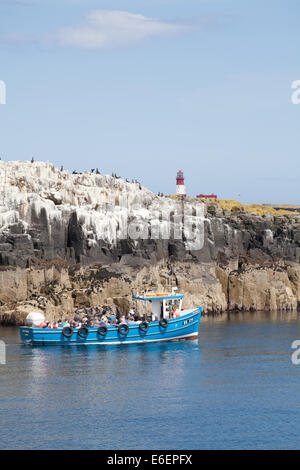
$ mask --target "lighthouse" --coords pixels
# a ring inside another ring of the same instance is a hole
[[[183,173],[182,171],[178,171],[176,181],[176,194],[181,196],[185,198],[186,196],[186,189],[184,183],[184,178]]]

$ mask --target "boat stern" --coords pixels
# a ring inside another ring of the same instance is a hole
[[[197,339],[199,334],[199,327],[201,318],[202,308],[200,305],[196,310],[194,316],[188,320],[187,320],[183,322],[184,324],[190,322],[191,322],[191,331],[190,336],[186,339]]]
[[[19,327],[20,336],[23,343],[26,344],[32,344],[33,342],[33,331],[31,327],[26,327],[22,326],[24,327]]]

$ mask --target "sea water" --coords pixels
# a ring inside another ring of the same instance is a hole
[[[31,347],[20,344],[18,328],[0,328],[0,339],[6,343],[6,364],[0,364],[0,449],[266,449],[291,449],[300,447],[300,365],[292,364],[292,342],[300,338],[300,318],[298,314],[257,314],[224,315],[201,320],[199,340],[105,347],[101,346],[67,346]]]

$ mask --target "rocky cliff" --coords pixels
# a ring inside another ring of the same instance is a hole
[[[117,177],[92,173],[72,174],[56,169],[51,163],[9,162],[0,161],[0,318],[5,322],[22,320],[28,309],[42,309],[50,317],[69,313],[83,306],[94,308],[98,305],[111,304],[127,308],[130,304],[132,291],[168,282],[168,272],[173,266],[174,282],[187,294],[186,305],[202,304],[206,312],[220,312],[226,310],[254,310],[297,309],[300,299],[300,216],[295,214],[276,216],[269,214],[259,216],[243,210],[224,210],[217,204],[188,199],[184,201],[171,197],[158,197],[137,182],[129,182]]]

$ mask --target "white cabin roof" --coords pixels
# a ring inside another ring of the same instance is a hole
[[[152,293],[146,293],[142,295],[133,295],[133,299],[136,300],[148,301],[167,300],[172,300],[183,299],[185,295],[181,294],[174,295],[166,293],[156,293],[158,294]]]

